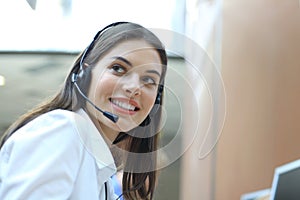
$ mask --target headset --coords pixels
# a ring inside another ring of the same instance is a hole
[[[74,85],[82,97],[96,109],[113,122],[115,123],[118,121],[119,117],[119,116],[116,115],[107,111],[105,111],[100,108],[93,103],[81,90],[77,83],[77,80],[82,77],[83,73],[84,73],[83,66],[83,62],[87,55],[91,50],[95,42],[100,36],[104,31],[110,28],[121,24],[125,24],[129,22],[116,22],[109,25],[108,25],[101,30],[94,36],[93,40],[85,50],[81,56],[79,73],[73,73],[71,79],[71,81]],[[156,96],[155,104],[161,104],[163,90],[163,86],[161,83],[158,87],[157,98]]]

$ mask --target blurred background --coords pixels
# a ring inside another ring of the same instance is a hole
[[[164,164],[160,171],[160,179],[155,197],[158,200],[180,199],[229,200],[239,199],[243,194],[271,187],[274,171],[277,166],[300,158],[300,109],[299,105],[300,99],[300,0],[151,0],[130,0],[126,1],[114,0],[1,0],[0,5],[0,127],[1,135],[18,116],[57,91],[77,55],[88,45],[98,30],[115,21],[132,21],[159,32],[164,30],[161,36],[168,50],[169,62],[169,71],[166,84],[165,109],[165,119],[162,137],[162,146],[173,145],[172,150],[178,150],[170,156],[167,149],[164,153]],[[181,141],[173,144],[174,139]]]

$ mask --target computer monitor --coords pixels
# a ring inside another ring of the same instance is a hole
[[[269,187],[268,189],[264,189],[248,193],[242,195],[240,199],[241,200],[255,200],[263,198],[269,196],[270,192],[270,191]]]
[[[299,200],[300,198],[300,160],[297,160],[290,163],[281,166],[276,168],[274,174],[271,191],[270,194],[270,200]]]

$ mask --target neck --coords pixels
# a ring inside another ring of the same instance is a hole
[[[112,143],[119,134],[119,131],[114,130],[100,122],[99,120],[88,112],[87,113],[94,124],[98,130],[99,134],[102,136],[109,147],[113,144]]]
[[[118,170],[122,169],[122,165],[124,158],[124,149],[126,152],[126,145],[130,137],[126,137],[127,135],[128,134],[124,133],[114,130],[107,126],[106,126],[94,117],[87,112],[89,116],[95,125],[99,132],[110,149],[111,152]]]
[[[111,129],[111,128],[108,127],[102,124],[97,120],[96,125],[97,128],[99,132],[102,136],[110,148],[111,145],[113,145],[113,142],[119,134],[119,132]]]

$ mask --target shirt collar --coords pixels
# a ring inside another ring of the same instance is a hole
[[[82,108],[75,112],[85,119],[85,125],[81,127],[82,129],[83,130],[79,131],[80,137],[87,151],[92,155],[96,162],[98,170],[98,179],[102,181],[104,184],[105,180],[107,180],[114,174],[116,173],[116,168],[112,154],[104,139],[101,135],[96,127],[87,114]]]

